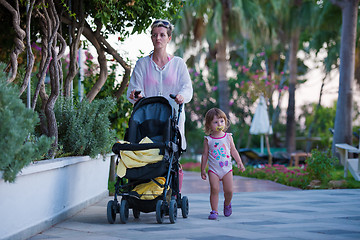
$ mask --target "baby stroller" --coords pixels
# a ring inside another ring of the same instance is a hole
[[[137,151],[153,149],[159,149],[159,154],[163,156],[160,161],[140,167],[126,168],[126,174],[122,177],[117,176],[117,180],[115,184],[115,191],[114,200],[110,200],[107,205],[107,218],[109,223],[114,223],[116,218],[116,214],[120,212],[120,223],[127,223],[130,209],[132,209],[134,218],[139,218],[141,212],[147,213],[156,211],[156,219],[158,223],[163,223],[164,216],[168,215],[171,223],[175,223],[177,219],[177,209],[181,208],[183,218],[187,218],[189,210],[189,202],[186,196],[181,196],[179,185],[179,159],[182,152],[181,145],[181,138],[178,126],[179,119],[182,108],[182,104],[179,105],[178,113],[173,109],[166,98],[158,96],[139,99],[134,107],[124,139],[128,143],[114,143],[112,150],[118,156],[117,167],[121,160],[121,156],[124,151],[128,151],[132,152]],[[142,184],[148,184],[154,183],[162,189],[159,195],[150,200],[143,200],[134,189]],[[144,137],[148,137],[153,143],[139,143]],[[165,181],[158,181],[161,176]],[[121,195],[121,202],[116,198]],[[175,98],[172,94],[170,97]]]

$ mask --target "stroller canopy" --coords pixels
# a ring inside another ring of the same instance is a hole
[[[170,121],[172,117],[172,108],[167,99],[163,97],[158,96],[152,97],[140,99],[135,105],[133,111],[132,115],[129,121],[129,126],[127,134],[124,139],[132,143],[138,143],[145,137],[149,137],[154,143],[159,142],[164,142],[169,141]]]

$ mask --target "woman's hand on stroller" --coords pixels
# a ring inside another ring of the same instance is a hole
[[[178,94],[177,95],[171,94],[170,97],[174,99],[177,104],[183,104],[184,102],[184,97],[182,95]]]
[[[142,98],[143,97],[141,93],[141,91],[136,90],[132,90],[130,94],[129,98],[132,99],[136,101]]]

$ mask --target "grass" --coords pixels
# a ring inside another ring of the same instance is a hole
[[[115,185],[116,181],[110,181],[109,179],[108,184],[109,195],[112,196],[115,194]]]

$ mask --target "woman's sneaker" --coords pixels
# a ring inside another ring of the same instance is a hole
[[[216,220],[218,216],[218,212],[217,212],[213,210],[214,211],[211,211],[209,216],[208,219],[211,220]]]
[[[232,213],[232,210],[231,203],[227,206],[226,207],[224,203],[224,215],[225,217],[229,217]]]

